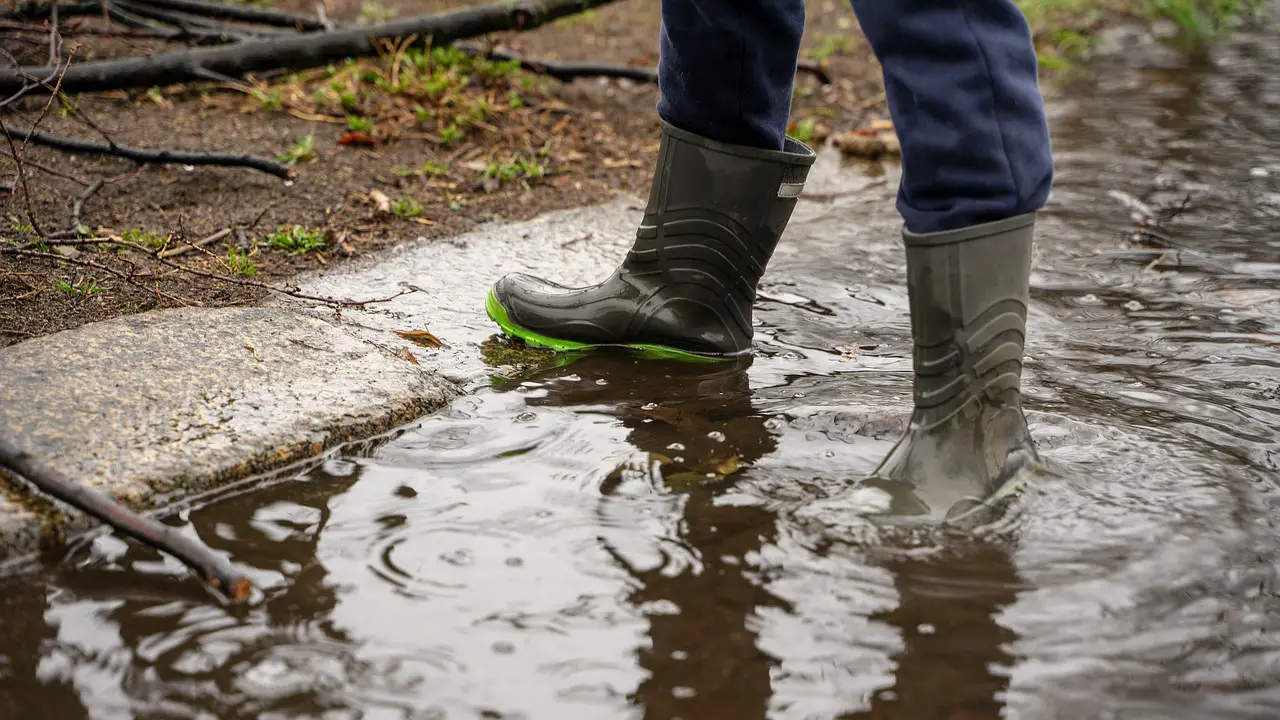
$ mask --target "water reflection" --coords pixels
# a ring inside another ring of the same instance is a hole
[[[1276,143],[1280,48],[1273,33],[1239,38],[1187,60],[1165,55],[1156,68],[1117,66],[1099,79],[1098,92],[1062,100],[1055,121],[1060,177],[1036,253],[1027,380],[1029,420],[1043,454],[1062,471],[1028,488],[1005,535],[949,538],[921,554],[814,509],[873,467],[901,431],[910,395],[908,326],[891,189],[870,186],[830,203],[803,204],[775,261],[760,310],[762,353],[753,365],[691,366],[596,354],[468,395],[376,447],[355,448],[309,472],[170,520],[250,567],[264,597],[242,616],[213,607],[180,567],[155,553],[104,536],[60,564],[0,581],[0,717],[310,717],[979,718],[1256,718],[1280,716],[1280,625],[1275,577],[1280,564],[1279,272],[1280,148]],[[1112,189],[1155,207],[1194,200],[1166,231],[1196,252],[1194,263],[1152,262],[1151,248],[1127,244],[1131,208],[1115,202]]]
[[[719,504],[718,499],[751,464],[776,448],[777,436],[765,428],[765,417],[753,409],[747,373],[751,360],[712,365],[639,360],[602,352],[539,377],[542,382],[572,374],[578,381],[529,403],[533,406],[610,408],[627,431],[626,440],[639,452],[607,477],[602,486],[601,514],[608,518],[614,499],[647,492],[676,496],[679,508],[661,564],[631,559],[623,549],[610,546],[609,551],[632,579],[627,600],[648,616],[648,646],[641,649],[637,659],[648,675],[631,696],[649,719],[716,717],[732,707],[735,718],[765,718],[769,707],[771,658],[759,649],[753,627],[758,609],[781,604],[756,581],[754,566],[762,547],[772,541],[776,531],[774,514],[762,507]]]

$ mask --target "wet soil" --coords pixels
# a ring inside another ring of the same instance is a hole
[[[306,136],[314,137],[315,159],[298,164],[299,178],[291,187],[274,177],[242,169],[149,167],[133,177],[134,165],[117,160],[67,156],[40,148],[27,148],[31,205],[20,185],[0,198],[0,234],[19,235],[32,221],[45,232],[70,228],[73,203],[89,182],[111,180],[85,203],[80,222],[103,238],[140,230],[177,248],[233,226],[240,231],[181,258],[182,265],[243,280],[277,283],[300,271],[331,268],[353,257],[370,257],[409,239],[450,237],[485,222],[528,218],[549,210],[596,203],[619,193],[644,194],[657,147],[656,86],[586,77],[567,84],[539,77],[529,84],[515,77],[459,91],[466,98],[484,98],[496,113],[469,129],[463,139],[443,147],[414,126],[413,103],[397,105],[367,85],[355,114],[376,118],[375,149],[338,144],[347,133],[342,109],[315,106],[310,97],[331,82],[321,71],[298,81],[280,76],[263,86],[266,93],[281,91],[285,104],[271,112],[257,99],[224,87],[170,88],[129,95],[117,93],[77,98],[80,108],[116,141],[139,146],[281,155]],[[258,302],[267,294],[263,288],[192,276],[134,253],[89,252],[71,257],[79,265],[0,255],[0,346],[125,313],[182,305],[225,306]],[[794,112],[795,121],[811,121],[814,139],[856,126],[884,113],[880,75],[847,4],[833,1],[811,5],[805,54],[823,58],[834,81],[824,87],[810,74],[799,77]],[[658,0],[629,0],[528,33],[496,36],[488,40],[531,57],[653,66],[657,63]],[[327,15],[340,22],[366,22],[372,10],[401,17],[477,4],[473,1],[427,1],[374,4],[346,1],[332,4]],[[325,231],[329,245],[322,251],[295,255],[270,248],[267,237],[279,227],[297,224]],[[546,177],[497,183],[484,177],[487,164],[537,152]],[[161,49],[159,45],[81,36],[77,57],[109,57]],[[47,130],[95,140],[99,135],[56,105],[40,125]],[[417,218],[380,215],[369,194],[375,190],[393,201],[410,200],[422,207]],[[229,247],[248,254],[258,272],[236,277],[228,260]],[[442,177],[407,174],[428,162],[450,166]],[[20,45],[28,62],[43,62],[47,47]],[[19,115],[29,122],[40,116],[44,102],[30,101]],[[134,284],[85,261],[137,276]],[[312,3],[279,4],[281,8],[312,12]],[[524,107],[508,108],[511,90],[520,93]]]
[[[1110,65],[1090,87],[1051,105],[1059,177],[1038,231],[1024,389],[1033,436],[1055,471],[1028,487],[1003,521],[976,534],[900,538],[864,518],[854,481],[882,458],[903,426],[910,398],[910,341],[891,165],[877,178],[821,158],[815,191],[835,190],[833,200],[802,203],[767,277],[758,310],[759,354],[743,365],[689,366],[601,353],[511,374],[495,369],[445,412],[168,520],[249,566],[263,595],[244,613],[216,607],[174,561],[108,536],[92,538],[58,561],[0,581],[0,716],[106,717],[683,718],[1267,718],[1280,714],[1276,580],[1280,551],[1280,124],[1280,44],[1274,28],[1188,55],[1149,43]],[[476,308],[432,329],[471,355],[493,332]]]

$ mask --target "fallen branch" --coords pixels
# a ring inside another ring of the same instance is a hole
[[[189,17],[153,7],[150,3],[135,3],[128,0],[117,0],[112,3],[115,7],[125,10],[139,17],[157,21],[177,28],[185,37],[198,40],[210,40],[223,43],[234,42],[241,42],[268,36],[268,34],[261,31],[250,31],[246,28]]]
[[[196,572],[213,588],[234,602],[242,602],[250,596],[253,587],[246,576],[204,545],[153,519],[134,513],[100,493],[76,483],[62,474],[38,463],[31,454],[20,449],[0,436],[0,466],[23,478],[43,492],[76,508],[114,528],[117,532],[168,553]]]
[[[289,180],[297,175],[291,167],[270,159],[251,155],[214,152],[142,149],[118,144],[86,141],[34,130],[22,130],[0,123],[0,129],[14,138],[73,153],[92,155],[112,155],[145,164],[209,165],[251,168]]]
[[[617,1],[613,0],[519,0],[515,2],[503,1],[453,12],[421,16],[367,27],[249,41],[228,46],[161,53],[143,57],[82,63],[71,67],[62,78],[62,89],[68,93],[162,86],[198,80],[200,70],[231,76],[282,68],[299,70],[322,66],[345,58],[373,56],[383,51],[382,41],[410,36],[427,37],[433,45],[444,45],[457,40],[508,30],[529,30],[551,21]],[[0,94],[14,93],[26,84],[26,77],[50,75],[49,68],[0,68]]]
[[[262,9],[244,6],[225,5],[197,0],[139,0],[140,3],[160,8],[165,8],[203,17],[296,29],[302,31],[320,31],[333,29],[321,20],[305,15],[276,10]]]

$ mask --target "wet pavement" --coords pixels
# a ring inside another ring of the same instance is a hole
[[[975,535],[888,535],[859,515],[867,500],[850,483],[873,468],[902,429],[910,400],[910,342],[892,177],[837,170],[828,155],[808,191],[841,196],[803,203],[770,270],[758,313],[760,352],[752,364],[693,366],[599,354],[505,378],[483,366],[476,348],[492,331],[480,318],[481,276],[514,266],[546,267],[564,281],[596,279],[625,243],[626,206],[531,226],[503,246],[469,242],[408,249],[391,264],[314,282],[316,291],[358,281],[374,293],[415,277],[425,290],[408,305],[344,318],[371,339],[422,317],[454,348],[421,358],[450,368],[476,391],[417,424],[170,520],[250,567],[264,594],[241,614],[216,607],[174,561],[107,536],[80,545],[64,563],[0,581],[0,717],[385,718],[1262,718],[1280,715],[1280,616],[1275,586],[1280,537],[1280,117],[1280,43],[1275,33],[1245,36],[1191,57],[1150,49],[1114,63],[1092,91],[1067,94],[1052,107],[1060,179],[1040,227],[1032,294],[1025,389],[1032,433],[1056,472],[1028,487],[1005,520]],[[1136,216],[1167,217],[1190,195],[1182,212],[1135,236]]]

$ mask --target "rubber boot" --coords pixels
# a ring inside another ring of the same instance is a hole
[[[993,507],[994,499],[1007,496],[1025,471],[1040,466],[1022,411],[1020,387],[1027,311],[1034,213],[958,230],[925,234],[904,233],[914,354],[914,410],[908,430],[866,484],[889,491],[892,499],[888,515],[896,519],[961,521],[977,519],[977,510]]]
[[[586,288],[569,288],[525,274],[511,274],[497,281],[486,302],[488,314],[506,332],[532,345],[565,351],[620,346],[669,357],[701,358],[745,355],[751,350],[752,308],[760,279],[795,206],[815,156],[809,147],[788,137],[783,152],[717,142],[664,124],[657,164],[647,207],[633,246],[620,267],[605,282]]]

